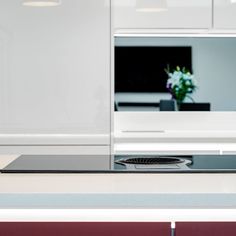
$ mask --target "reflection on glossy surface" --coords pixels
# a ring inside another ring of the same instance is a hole
[[[114,10],[114,26],[116,30],[125,29],[209,29],[212,25],[212,15],[211,17],[212,9],[212,0],[167,0],[169,1],[163,0],[113,0]]]
[[[57,6],[61,4],[61,1],[59,0],[23,0],[23,3],[21,3],[25,6],[40,7],[44,7]]]
[[[153,64],[154,66],[150,67],[153,71],[154,79],[161,80],[164,73],[160,74],[160,65],[154,63],[162,62],[159,58],[167,57],[162,66],[163,73],[168,60],[176,63],[170,67],[175,68],[176,66],[187,67],[192,67],[192,72],[197,83],[197,87],[194,93],[190,94],[191,98],[187,97],[179,107],[178,111],[236,111],[236,106],[235,102],[236,98],[235,89],[236,86],[235,71],[234,72],[236,57],[236,38],[196,38],[179,38],[162,38],[154,37],[150,38],[146,37],[134,37],[130,38],[126,37],[117,37],[115,42],[117,47],[123,47],[126,51],[130,48],[136,49],[143,48],[150,51],[150,47],[154,52],[158,48],[167,49],[163,54],[157,53],[151,57],[145,57],[140,53],[138,53],[140,60],[144,60],[147,65]],[[143,86],[143,91],[116,91],[115,100],[118,111],[159,111],[160,102],[171,100],[172,96],[168,91],[164,92],[162,88],[155,87],[159,84],[157,82],[152,86],[156,91],[149,92],[145,90],[145,86]],[[145,71],[146,66],[139,65],[136,70],[131,61],[132,67],[127,67],[127,75],[129,75],[129,80],[134,82],[134,87],[138,84],[137,76],[132,77],[138,71],[144,75],[148,76],[151,71]],[[191,55],[192,60],[186,60],[188,54],[179,52],[177,55],[173,48],[173,53],[169,52],[169,47],[180,47],[190,47],[192,52]],[[143,81],[147,83],[149,81],[144,77]],[[119,83],[116,76],[115,83]],[[176,58],[176,61],[170,59],[173,57]]]

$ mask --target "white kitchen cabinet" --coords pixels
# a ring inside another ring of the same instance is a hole
[[[214,28],[217,29],[236,29],[236,1],[234,0],[214,0]]]
[[[204,29],[212,27],[212,0],[156,0],[152,0],[151,6],[149,4],[150,0],[146,1],[145,0],[113,0],[114,14],[114,25],[116,30],[123,29],[190,29]],[[157,6],[159,3],[163,2],[163,1],[167,4]],[[156,1],[157,5],[155,8],[155,2]],[[144,2],[140,4],[141,1]]]
[[[64,0],[60,6],[52,7],[24,7],[21,0],[0,0],[0,124],[1,144],[6,145],[45,145],[109,145],[110,141],[110,9],[110,0]]]
[[[176,112],[172,113],[144,112],[116,112],[114,118],[114,137],[115,141],[114,150],[115,154],[121,155],[127,153],[131,154],[140,153],[151,154],[156,153],[164,155],[185,155],[198,154],[217,155],[221,154],[228,155],[234,155],[236,152],[236,147],[235,143],[236,139],[236,126],[235,122],[236,116],[236,112]]]

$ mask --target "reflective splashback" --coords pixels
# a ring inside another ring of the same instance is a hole
[[[184,68],[192,73],[195,85],[194,91],[187,93],[180,106],[175,104],[175,111],[236,111],[236,76],[235,72],[236,60],[236,38],[226,38],[188,37],[184,38],[144,37],[116,37],[115,44],[118,47],[146,47],[155,49],[155,47],[191,47],[192,53],[192,68],[188,68],[188,65],[170,64],[170,71],[173,77],[174,70],[176,70],[179,65],[181,72]],[[136,92],[115,92],[115,103],[118,111],[160,111],[160,103],[165,106],[166,101],[168,111],[168,106],[172,106],[170,100],[178,101],[171,90],[164,92],[159,92],[157,88],[157,92],[148,92],[144,91]],[[180,63],[185,59],[181,57],[186,57],[186,52],[176,54],[175,50],[170,57],[170,62],[172,57],[180,58]],[[154,64],[155,57],[151,56],[144,59],[147,63]],[[157,53],[156,56],[157,68],[159,67],[158,63],[162,55]],[[132,76],[129,70],[130,79],[135,85],[136,76]],[[160,79],[156,70],[156,80]],[[163,72],[168,67],[163,65]],[[168,86],[167,78],[171,76],[166,77],[166,86]],[[147,76],[151,73],[147,71]],[[115,80],[120,79],[117,76]],[[119,81],[114,82],[119,84]]]

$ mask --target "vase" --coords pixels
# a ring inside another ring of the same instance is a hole
[[[182,101],[176,100],[176,110],[179,111],[180,111],[180,109]]]
[[[180,111],[181,104],[183,103],[183,100],[171,99],[174,100],[175,104],[175,109],[176,111]]]

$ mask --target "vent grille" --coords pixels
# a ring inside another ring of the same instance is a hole
[[[185,160],[179,158],[165,157],[154,157],[150,158],[131,158],[120,160],[118,161],[125,164],[134,164],[147,165],[164,164],[176,164],[183,163]]]

